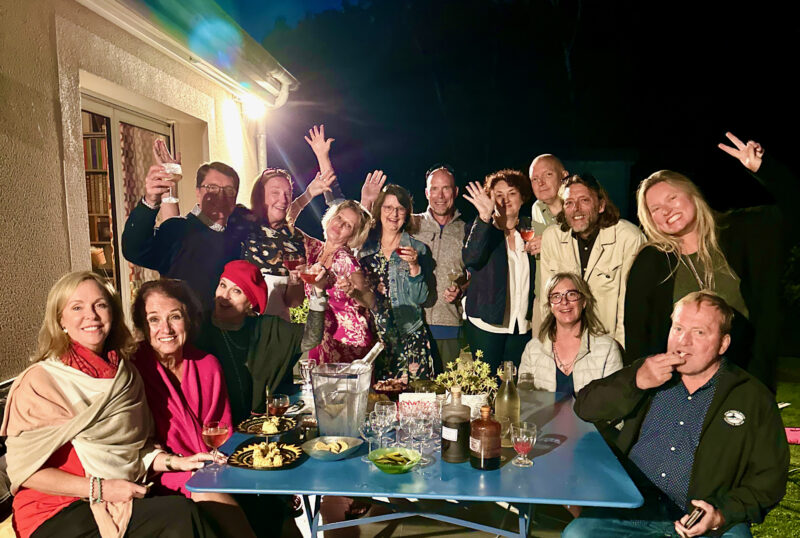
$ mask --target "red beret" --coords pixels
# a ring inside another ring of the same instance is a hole
[[[221,278],[225,278],[237,285],[243,292],[250,303],[254,311],[259,314],[263,314],[267,306],[268,292],[266,283],[258,268],[250,262],[243,260],[237,260],[229,262],[225,266]]]

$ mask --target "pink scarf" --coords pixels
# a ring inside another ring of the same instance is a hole
[[[164,443],[171,453],[188,456],[209,450],[202,440],[202,425],[210,421],[221,421],[231,427],[231,412],[223,373],[217,358],[187,344],[183,350],[183,373],[180,388],[176,388],[168,377],[166,368],[159,363],[155,352],[148,343],[143,341],[133,360],[143,379],[148,402],[155,422],[157,438]],[[164,472],[157,478],[163,488],[189,496],[184,484],[191,476],[191,472]]]

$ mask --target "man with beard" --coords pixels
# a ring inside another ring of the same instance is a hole
[[[591,174],[576,174],[569,177],[561,187],[560,195],[564,209],[556,218],[560,226],[549,227],[543,234],[541,254],[542,282],[546,282],[552,276],[561,272],[572,272],[583,276],[596,298],[599,318],[608,333],[624,347],[624,313],[625,289],[628,273],[638,250],[645,241],[645,237],[635,225],[619,217],[619,210],[611,201],[606,191]]]
[[[197,170],[196,183],[197,204],[186,217],[171,217],[156,228],[156,218],[159,212],[163,195],[168,194],[171,183],[168,179],[172,176],[161,163],[151,166],[145,179],[145,195],[138,205],[134,208],[126,222],[122,237],[122,251],[125,258],[132,263],[157,271],[164,277],[185,280],[200,300],[204,311],[210,311],[213,305],[214,291],[225,264],[238,256],[238,244],[226,230],[228,219],[234,209],[239,187],[239,176],[233,168],[221,162],[212,162],[203,165]],[[177,213],[175,204],[168,204],[173,206],[167,212]]]
[[[425,318],[437,347],[434,365],[435,373],[442,373],[444,365],[458,357],[460,353],[459,334],[462,322],[461,298],[467,282],[461,255],[465,232],[465,225],[454,205],[455,199],[458,193],[452,168],[447,165],[436,165],[427,171],[425,193],[429,204],[426,212],[414,215],[419,220],[419,231],[412,236],[427,245],[431,252],[434,261],[433,282],[429,284],[430,295],[425,305]]]

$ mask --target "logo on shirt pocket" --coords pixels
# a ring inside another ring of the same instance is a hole
[[[732,426],[740,426],[744,424],[746,418],[744,413],[738,410],[729,410],[723,413],[723,418],[726,423]]]

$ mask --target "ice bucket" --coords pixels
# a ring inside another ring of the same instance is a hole
[[[354,363],[328,363],[315,366],[311,373],[314,400],[320,435],[359,437],[359,425],[365,418],[368,397],[373,369],[372,364]]]

